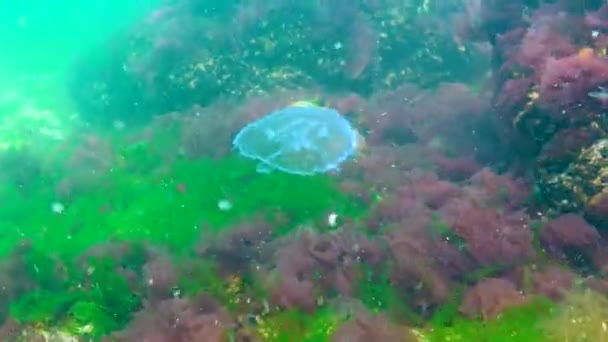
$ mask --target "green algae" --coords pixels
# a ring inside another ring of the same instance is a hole
[[[234,297],[229,288],[227,281],[221,278],[216,264],[205,260],[192,266],[185,275],[181,276],[178,282],[181,295],[193,297],[201,292],[209,295],[224,304],[230,303],[232,298]],[[233,309],[233,306],[229,306],[229,309]]]
[[[388,268],[384,269],[380,269],[369,266],[363,265],[361,273],[362,277],[356,283],[354,294],[354,298],[358,299],[368,310],[374,313],[385,313],[392,317],[409,322],[420,322],[422,317],[407,305],[408,301],[407,295],[398,289],[391,280]]]
[[[125,276],[117,272],[117,261],[112,258],[89,258],[84,270],[78,265],[70,264],[62,271],[63,276],[51,273],[57,271],[56,264],[41,264],[39,260],[44,259],[38,251],[25,253],[26,265],[35,270],[32,279],[36,281],[38,289],[30,292],[26,292],[11,303],[10,308],[11,317],[20,323],[29,324],[43,324],[48,327],[55,326],[66,327],[67,331],[76,334],[84,333],[93,336],[101,336],[125,325],[131,318],[132,313],[142,308],[142,302],[141,295],[134,289]],[[119,263],[133,267],[138,264],[132,256],[128,256]],[[64,279],[63,283],[57,279]]]
[[[18,301],[11,304],[10,313],[13,318],[22,323],[52,323],[61,312],[75,300],[74,296],[69,296],[62,292],[53,292],[45,290],[38,290],[24,294]]]
[[[105,308],[101,307],[95,302],[82,300],[77,302],[68,310],[67,317],[64,322],[61,323],[63,330],[68,332],[73,335],[82,335],[91,338],[93,338],[106,335],[116,330],[120,327],[112,313],[108,312]]]
[[[90,288],[85,293],[88,298],[99,305],[112,314],[116,322],[124,324],[131,318],[131,314],[137,310],[142,308],[142,301],[141,294],[135,292],[128,279],[124,276],[117,273],[118,266],[116,261],[109,257],[107,258],[97,259],[93,262],[90,262],[86,272]]]
[[[319,309],[314,315],[308,315],[296,310],[287,310],[260,320],[257,330],[263,341],[274,342],[292,341],[315,342],[329,341],[339,323],[345,320],[344,315],[327,307]]]
[[[290,219],[290,227],[284,227],[285,233],[300,223],[318,220],[329,210],[344,215],[351,215],[361,210],[361,204],[337,190],[337,183],[326,177],[300,177],[280,174],[266,175],[257,175],[252,164],[239,158],[228,158],[220,160],[177,161],[171,166],[167,177],[159,177],[153,174],[133,174],[118,166],[99,180],[102,187],[90,189],[85,196],[78,196],[65,203],[65,210],[61,213],[52,212],[51,206],[56,200],[50,189],[41,189],[34,198],[25,198],[11,185],[0,188],[0,195],[7,199],[0,211],[7,229],[3,229],[0,254],[6,255],[19,240],[26,238],[34,243],[43,241],[46,247],[68,257],[76,256],[95,243],[111,239],[132,241],[145,240],[170,247],[174,250],[189,248],[200,237],[202,224],[207,224],[217,232],[240,220],[256,215],[282,213]],[[232,204],[231,211],[222,211],[217,207],[220,200],[229,200]]]
[[[511,341],[546,341],[543,323],[550,314],[552,309],[556,305],[547,299],[539,297],[534,299],[527,305],[506,310],[497,318],[485,321],[478,319],[468,319],[458,315],[453,304],[444,310],[440,310],[435,314],[443,317],[433,319],[429,328],[425,330],[425,337],[430,341],[490,341],[494,342]]]

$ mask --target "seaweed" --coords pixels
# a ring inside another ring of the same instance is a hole
[[[450,340],[471,341],[510,341],[514,340],[527,341],[542,341],[545,337],[545,331],[542,325],[545,319],[556,305],[546,298],[538,297],[525,306],[513,308],[504,311],[501,315],[496,318],[485,321],[478,319],[467,319],[457,315],[449,324],[431,324],[425,332],[425,336],[431,341],[446,341]],[[452,313],[454,312],[454,307],[452,303],[445,311],[439,311],[438,315],[445,315],[446,311]],[[437,318],[431,321],[437,323],[447,321],[443,318]]]
[[[260,321],[257,330],[264,341],[272,342],[295,341],[315,342],[328,341],[338,324],[346,318],[327,307],[319,311],[314,315],[308,315],[296,310],[287,310],[273,315]]]

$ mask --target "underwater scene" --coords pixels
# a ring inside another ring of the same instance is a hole
[[[608,3],[603,0],[70,0],[31,0],[0,3],[0,337],[0,341],[210,342],[527,341],[608,341]]]

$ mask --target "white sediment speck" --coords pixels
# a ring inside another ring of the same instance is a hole
[[[222,211],[228,211],[232,209],[232,203],[229,201],[225,199],[223,199],[218,201],[218,209]]]
[[[335,227],[337,224],[338,215],[335,213],[333,212],[328,215],[328,219],[327,221],[329,226],[331,227]]]
[[[64,212],[65,208],[63,204],[59,202],[53,202],[51,205],[51,209],[53,213],[57,214],[61,214]]]

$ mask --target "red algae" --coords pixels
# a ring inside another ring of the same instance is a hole
[[[488,208],[484,208],[474,203],[461,200],[453,200],[441,209],[442,217],[455,233],[467,242],[467,248],[476,261],[483,265],[494,265],[498,264],[509,265],[516,264],[534,256],[532,245],[533,236],[529,226],[528,216],[517,213],[505,215]]]
[[[179,299],[168,299],[159,303],[153,308],[149,308],[137,313],[129,328],[124,331],[116,333],[113,337],[116,341],[139,341],[170,342],[202,341],[219,342],[226,341],[228,337],[228,332],[236,323],[230,319],[228,312],[211,299],[203,295],[191,300]]]
[[[417,341],[417,338],[409,332],[407,328],[398,326],[392,322],[388,318],[381,315],[371,315],[367,313],[360,312],[355,315],[354,319],[340,325],[331,337],[331,342],[358,342],[375,341],[400,342]]]
[[[541,242],[550,250],[555,251],[570,247],[574,247],[587,252],[592,253],[594,249],[599,247],[600,235],[596,228],[591,225],[587,222],[582,217],[575,214],[564,214],[546,223],[542,229],[541,238]]]
[[[564,109],[575,104],[586,97],[588,93],[592,91],[598,86],[608,81],[608,61],[604,57],[598,56],[588,50],[581,50],[579,53],[561,58],[549,58],[544,66],[541,76],[539,89],[540,95],[539,101],[540,105],[552,111],[552,115],[559,116],[559,110]]]
[[[463,302],[459,308],[461,312],[469,316],[479,316],[485,320],[488,320],[496,317],[506,309],[513,307],[524,305],[528,300],[525,296],[521,294],[514,284],[506,280],[498,278],[489,278],[483,280],[467,291],[464,297]]]

